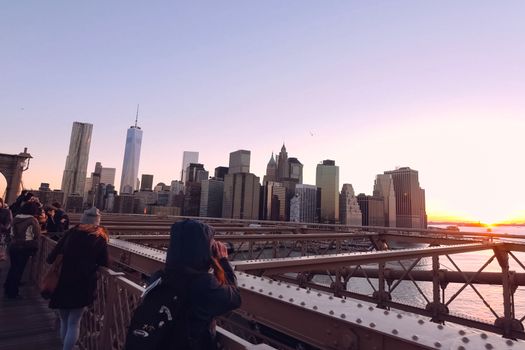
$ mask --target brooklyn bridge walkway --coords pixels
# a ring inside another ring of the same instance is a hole
[[[6,299],[3,295],[0,299],[0,350],[56,350],[61,349],[62,345],[58,335],[58,320],[54,311],[48,308],[47,303],[39,294],[38,290],[26,275],[23,279],[24,284],[20,290],[21,299]],[[6,277],[9,265],[5,260],[0,263],[0,279],[2,283],[2,288]],[[30,267],[28,263],[27,270]]]

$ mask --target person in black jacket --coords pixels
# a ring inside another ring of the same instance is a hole
[[[52,264],[60,253],[63,257],[62,267],[57,287],[51,296],[49,307],[53,309],[58,309],[60,317],[60,334],[63,341],[63,350],[69,350],[73,348],[79,337],[80,323],[85,307],[92,304],[95,298],[97,279],[96,273],[99,266],[108,266],[108,254],[107,243],[109,239],[107,231],[100,224],[101,215],[97,208],[94,207],[85,211],[80,220],[80,224],[68,230],[52,251],[47,258],[47,263]]]
[[[168,282],[172,285],[178,295],[183,295],[186,313],[184,322],[180,322],[176,325],[169,349],[189,349],[193,350],[210,349],[215,349],[215,325],[214,318],[239,307],[241,303],[240,293],[236,283],[236,278],[232,268],[228,261],[227,246],[213,239],[214,231],[212,227],[194,220],[185,220],[172,225],[170,233],[170,241],[166,257],[165,271],[168,277]],[[208,271],[213,270],[213,274]]]
[[[7,207],[4,203],[3,199],[4,198],[0,197],[0,261],[5,260],[6,249],[8,243],[10,239],[10,235],[11,227],[13,219],[11,211]]]

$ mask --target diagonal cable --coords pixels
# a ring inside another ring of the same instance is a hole
[[[399,263],[404,270],[407,271],[408,275],[412,282],[415,286],[416,288],[426,301],[428,305],[430,302],[429,300],[419,286],[415,281],[410,273],[411,270],[406,270],[406,269],[400,260]]]

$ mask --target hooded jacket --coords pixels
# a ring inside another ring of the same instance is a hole
[[[64,236],[57,244],[47,258],[48,263],[53,263],[58,254],[63,254],[63,258],[62,267],[57,287],[51,297],[49,308],[67,309],[80,308],[92,304],[95,298],[95,294],[97,285],[97,277],[96,273],[99,266],[108,266],[108,254],[106,236],[103,228],[99,226],[80,224],[67,231]]]
[[[171,349],[215,349],[213,342],[215,334],[214,318],[239,307],[241,303],[240,293],[236,283],[236,278],[231,266],[226,258],[221,258],[219,262],[225,273],[226,283],[221,284],[214,275],[209,272],[213,255],[212,248],[213,229],[209,226],[193,220],[186,220],[173,224],[170,231],[170,242],[166,257],[166,272],[168,276],[168,283],[173,286],[178,296],[184,294],[186,316],[184,324],[179,326],[185,327],[184,331],[178,330],[176,334],[185,333],[189,335],[189,344],[184,343],[183,337],[177,336],[171,342]]]

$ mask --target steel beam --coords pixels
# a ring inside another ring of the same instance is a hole
[[[240,271],[250,271],[265,275],[272,275],[290,272],[299,272],[308,271],[316,269],[332,269],[346,266],[361,265],[397,260],[401,260],[426,257],[437,255],[463,253],[492,249],[498,246],[502,246],[504,243],[474,243],[476,244],[453,245],[452,246],[394,250],[385,251],[365,252],[349,253],[315,256],[309,256],[289,258],[265,259],[244,261],[236,263],[236,269]]]

